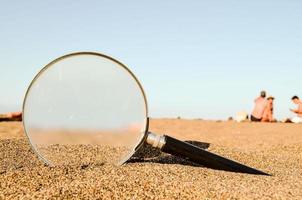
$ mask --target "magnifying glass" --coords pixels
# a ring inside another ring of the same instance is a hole
[[[217,155],[193,145],[176,139],[166,135],[159,135],[148,131],[148,109],[146,96],[140,83],[133,73],[122,63],[111,57],[93,52],[79,52],[66,55],[56,59],[44,67],[36,76],[31,83],[26,93],[23,105],[23,123],[26,134],[35,153],[49,166],[89,164],[101,165],[105,163],[120,165],[126,162],[145,142],[164,152],[187,159],[210,168],[254,174],[269,175],[266,173]]]

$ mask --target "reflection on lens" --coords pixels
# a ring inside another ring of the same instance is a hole
[[[142,140],[145,134],[146,124],[147,109],[145,97],[142,89],[134,76],[120,63],[106,56],[93,53],[76,53],[59,58],[44,68],[36,77],[28,90],[24,103],[23,111],[24,117],[24,125],[26,133],[34,149],[44,161],[51,165],[77,165],[93,163],[98,164],[106,163],[121,164],[134,153],[134,150]]]

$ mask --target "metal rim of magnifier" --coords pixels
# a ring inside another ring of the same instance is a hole
[[[148,105],[146,95],[142,86],[138,79],[130,69],[125,65],[119,61],[111,57],[101,53],[93,52],[75,52],[73,53],[67,54],[56,59],[51,62],[45,66],[39,71],[31,82],[25,94],[25,95],[22,108],[23,118],[22,122],[23,124],[23,128],[26,136],[33,150],[43,162],[50,166],[54,166],[47,159],[43,157],[37,149],[34,144],[31,140],[29,133],[26,128],[25,120],[26,116],[24,110],[25,112],[25,107],[27,99],[28,96],[32,87],[38,78],[49,68],[56,63],[64,59],[75,56],[82,55],[90,55],[102,57],[112,61],[117,64],[129,73],[138,85],[143,96],[145,104],[145,130],[140,134],[142,134],[141,139],[138,143],[139,144],[135,145],[134,151],[130,152],[127,156],[118,163],[118,165],[121,165],[127,161],[135,152],[138,149],[143,145],[147,137],[148,130],[149,126],[148,109]]]

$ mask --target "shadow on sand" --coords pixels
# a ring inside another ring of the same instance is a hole
[[[173,164],[177,164],[194,166],[199,167],[203,165],[201,165],[193,162],[189,160],[185,159],[165,153],[158,149],[153,147],[152,146],[148,144],[144,144],[127,162],[128,163],[145,163],[143,162],[150,163]],[[184,141],[186,142],[203,149],[208,149],[210,145],[211,144],[197,141]]]

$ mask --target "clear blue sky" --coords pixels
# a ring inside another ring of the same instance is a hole
[[[219,1],[215,0],[202,1],[179,1],[175,0],[159,1],[116,1],[112,0],[76,1],[19,1],[1,1],[0,12],[0,111],[20,110],[26,89],[34,75],[47,63],[59,56],[76,51],[95,51],[104,53],[116,58],[125,64],[137,75],[144,87],[149,101],[150,113],[151,117],[171,117],[180,116],[189,118],[224,119],[242,110],[251,111],[254,99],[263,88],[276,97],[275,117],[282,118],[291,115],[288,109],[295,106],[290,102],[291,95],[302,95],[302,1],[290,0]]]

